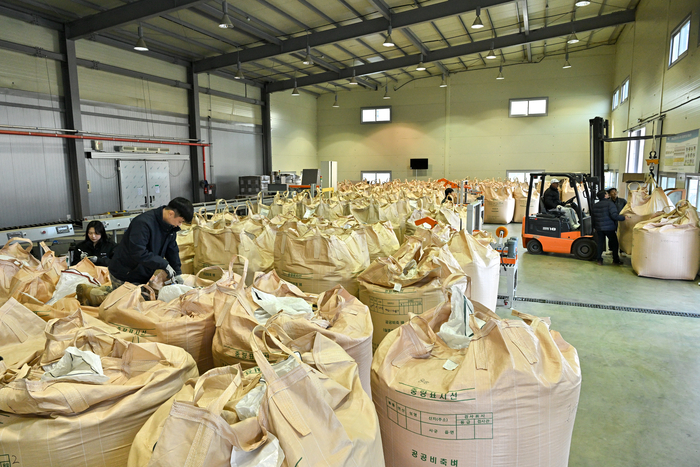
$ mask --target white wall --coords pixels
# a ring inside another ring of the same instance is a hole
[[[635,24],[626,27],[617,44],[616,62],[613,89],[621,84],[625,78],[630,77],[630,99],[612,112],[611,119],[612,135],[616,137],[627,136],[625,130],[638,125],[639,121],[657,115],[661,112],[666,113],[663,125],[663,134],[673,134],[700,128],[700,100],[690,101],[700,95],[700,54],[698,50],[698,36],[700,8],[697,2],[686,0],[670,2],[663,0],[641,0],[637,10]],[[668,60],[670,33],[692,12],[688,55],[668,69]],[[608,163],[622,173],[626,164],[626,143],[611,143],[606,147]],[[647,157],[653,148],[651,141],[646,140],[644,152]],[[659,153],[662,157],[662,171],[665,140],[662,140]],[[647,136],[652,133],[652,124],[645,125]],[[689,103],[674,110],[669,110],[685,102]],[[696,165],[695,172],[700,171]]]
[[[292,96],[290,91],[285,91],[271,94],[271,125],[272,147],[272,170],[296,171],[299,175],[304,168],[318,168],[317,134],[317,101],[315,97],[302,92],[299,96]]]
[[[570,55],[572,68],[562,70],[563,57],[547,58],[540,63],[504,67],[505,80],[496,80],[497,68],[460,73],[450,76],[448,88],[439,88],[440,77],[416,80],[395,91],[390,88],[391,100],[383,100],[383,90],[375,92],[357,91],[339,93],[339,109],[332,108],[333,94],[324,94],[318,99],[319,160],[338,160],[338,179],[358,180],[362,170],[392,170],[393,178],[414,178],[409,166],[410,158],[429,158],[429,169],[418,174],[418,178],[505,177],[506,170],[535,169],[570,171],[589,171],[588,120],[597,116],[608,118],[615,48],[610,46]],[[549,115],[545,117],[508,118],[509,98],[549,97]],[[391,105],[393,113],[391,124],[360,124],[360,107]]]

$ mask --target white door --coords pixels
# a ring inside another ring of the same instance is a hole
[[[141,161],[119,160],[119,184],[122,210],[135,210],[149,207],[146,178],[145,162]]]
[[[146,169],[148,189],[148,199],[150,207],[159,207],[163,205],[167,205],[170,200],[170,186],[169,161],[146,161]]]

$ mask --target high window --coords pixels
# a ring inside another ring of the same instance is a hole
[[[620,89],[616,88],[613,94],[612,103],[612,109],[613,111],[619,106],[620,100],[619,102],[620,94]]]
[[[686,181],[687,199],[697,210],[700,203],[700,175],[696,174],[691,175],[686,175]]]
[[[361,174],[362,180],[371,183],[385,183],[391,181],[391,171],[362,171]]]
[[[643,156],[644,146],[644,140],[632,140],[628,141],[627,152],[627,156],[626,173],[642,173],[643,169],[644,155]],[[636,137],[645,136],[645,128],[641,128],[630,133],[630,137]]]
[[[621,104],[627,101],[629,97],[629,78],[627,78],[622,84],[620,88],[620,104]]]
[[[686,56],[688,52],[689,37],[690,31],[691,18],[689,15],[681,24],[672,31],[670,41],[669,64],[669,68],[679,60]]]
[[[391,106],[386,106],[384,107],[362,108],[361,111],[361,123],[384,123],[391,122]]]
[[[509,104],[509,117],[547,116],[548,112],[548,100],[547,96],[542,98],[514,99],[510,99]]]
[[[529,183],[530,177],[530,173],[541,173],[545,170],[507,170],[506,174],[506,178],[510,180],[516,180],[522,183]]]

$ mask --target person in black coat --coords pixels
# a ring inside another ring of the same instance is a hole
[[[559,188],[559,179],[551,179],[550,185],[544,193],[543,198],[543,202],[545,207],[547,211],[554,209],[563,204],[560,199]]]
[[[179,257],[179,250],[176,240],[176,235],[184,221],[191,222],[194,212],[192,204],[189,200],[179,197],[170,201],[168,205],[145,212],[134,218],[114,252],[113,258],[109,266],[109,271],[114,288],[125,282],[136,284],[147,284],[156,271],[160,269],[166,271],[170,280],[181,274],[181,263]]]
[[[448,201],[454,202],[454,197],[453,192],[454,194],[454,189],[452,188],[446,188],[445,191],[445,196],[443,200],[442,199],[441,204],[443,204]]]
[[[98,266],[109,266],[116,244],[111,240],[107,234],[102,221],[95,220],[90,222],[87,226],[85,240],[76,245],[77,254],[74,255],[71,262],[71,266],[75,265],[81,260],[86,257],[94,264]]]
[[[610,249],[613,255],[613,264],[622,264],[619,255],[619,245],[616,233],[617,221],[624,221],[626,217],[620,215],[617,208],[605,190],[600,190],[596,195],[599,201],[594,204],[591,209],[592,216],[597,238],[597,261],[599,265],[603,265],[602,253],[606,250],[606,237],[608,240]]]

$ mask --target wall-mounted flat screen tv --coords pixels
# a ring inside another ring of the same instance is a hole
[[[428,168],[428,159],[426,158],[423,158],[419,159],[410,159],[410,168],[413,170],[427,170]]]

